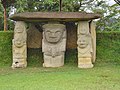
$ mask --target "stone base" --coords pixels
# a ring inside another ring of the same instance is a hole
[[[54,57],[44,55],[44,60],[43,67],[60,67],[64,65],[64,56],[62,55]]]
[[[78,68],[92,68],[93,66],[91,59],[92,58],[79,58],[78,63]]]
[[[79,63],[78,68],[93,68],[93,64],[80,64]]]
[[[43,63],[43,67],[52,67],[53,68],[57,67],[61,67],[65,64],[57,65],[52,65]]]
[[[27,66],[27,62],[25,61],[15,61],[13,62],[11,67],[14,69],[15,68],[26,68]]]

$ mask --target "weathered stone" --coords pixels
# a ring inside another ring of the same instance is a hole
[[[66,24],[67,33],[67,37],[66,48],[69,49],[77,49],[77,24],[76,26],[74,22],[71,22]]]
[[[17,21],[15,28],[15,32],[13,42],[13,62],[12,66],[13,68],[18,67],[25,67],[27,66],[27,62],[26,60],[27,56],[26,35],[26,29],[24,21],[27,23],[37,23],[37,25],[42,22],[42,24],[53,21],[51,23],[43,25],[43,33],[42,46],[42,50],[44,57],[44,61],[43,66],[46,67],[59,67],[64,65],[64,55],[66,47],[66,35],[66,30],[65,25],[57,23],[56,22],[66,23],[69,22],[78,22],[78,28],[77,32],[70,29],[72,29],[70,24],[68,31],[67,29],[68,36],[67,39],[71,39],[67,41],[69,42],[67,45],[69,45],[69,44],[73,47],[76,47],[76,44],[78,45],[78,67],[81,68],[89,68],[93,67],[92,61],[93,62],[95,62],[96,54],[96,38],[95,27],[92,22],[88,22],[90,23],[87,22],[93,20],[91,19],[96,19],[102,16],[98,14],[89,13],[71,12],[24,12],[26,13],[21,13],[12,15],[10,18]],[[40,32],[37,29],[39,29],[39,27],[36,28],[35,26],[31,24],[27,34],[28,34],[28,40],[27,45],[28,43],[28,48],[40,48],[41,44],[41,40],[42,36]],[[78,38],[77,43],[76,43],[76,39],[75,34],[76,34]],[[74,41],[73,43],[71,38],[75,38],[73,39],[75,42]],[[70,31],[74,32],[74,34],[74,36],[72,32],[71,34]]]
[[[42,32],[41,32],[36,28],[34,24],[30,24],[27,32],[27,47],[30,48],[41,48],[42,44]]]
[[[42,47],[42,51],[44,54],[44,60],[43,67],[59,67],[64,65],[64,55],[66,48],[66,30],[65,25],[61,24],[46,24],[44,25],[43,26],[43,34]]]
[[[28,27],[27,36],[27,47],[30,48],[42,48],[42,32],[39,32],[37,28],[36,28],[34,24],[31,24],[29,28]],[[66,28],[67,30],[66,29],[67,34],[66,49],[76,49],[77,47],[77,24],[76,26],[72,21],[72,23],[68,23],[66,24]]]
[[[92,62],[94,63],[96,59],[96,36],[95,23],[93,22],[90,23],[90,28],[92,39],[92,45],[93,49],[92,58]]]
[[[92,60],[92,54],[93,50],[92,45],[92,39],[91,35],[89,31],[89,25],[88,21],[82,21],[78,22],[78,38],[77,42],[78,46],[78,67],[81,68],[92,68],[93,67]]]
[[[26,62],[27,56],[27,50],[26,41],[27,37],[26,30],[26,24],[25,23],[21,21],[17,21],[15,27],[14,32],[13,47],[13,59],[12,68],[20,68],[28,66],[27,65],[27,60]]]
[[[90,20],[99,18],[102,16],[100,14],[88,13],[82,12],[84,13],[80,12],[82,13],[78,12],[25,12],[23,13],[15,14],[10,17],[13,21],[14,20],[20,21],[18,20],[22,21],[20,20],[25,21],[27,21],[32,22],[30,21],[35,22],[33,21],[37,22],[50,21],[75,21],[86,20]]]

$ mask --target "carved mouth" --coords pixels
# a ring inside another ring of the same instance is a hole
[[[80,46],[85,46],[85,44],[80,44]]]
[[[57,38],[55,37],[49,37],[52,38]]]

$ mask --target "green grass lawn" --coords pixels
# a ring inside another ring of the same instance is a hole
[[[65,66],[58,68],[44,68],[41,66],[29,66],[25,69],[16,69],[14,70],[7,66],[0,68],[0,90],[120,90],[120,64],[118,64],[114,62],[98,62],[100,61],[96,62],[95,67],[91,69],[81,69],[77,68],[77,64],[73,63],[65,63]]]

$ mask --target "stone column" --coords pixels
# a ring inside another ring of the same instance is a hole
[[[89,27],[89,22],[87,21],[79,21],[78,24],[78,29],[77,34],[78,38],[77,42],[78,48],[77,46],[78,52],[78,67],[81,68],[92,68],[93,67],[92,60],[92,55],[93,51],[92,44],[92,39]]]
[[[42,47],[42,51],[44,56],[44,60],[43,67],[59,67],[64,65],[64,56],[66,49],[66,29],[65,25],[61,24],[50,23],[52,24],[47,24],[43,25],[43,32]]]
[[[96,26],[94,22],[92,22],[94,21],[90,22],[90,30],[92,38],[92,46],[93,50],[92,57],[92,62],[94,63],[96,59],[96,29],[95,31]]]
[[[27,66],[27,60],[26,62],[27,56],[27,48],[26,41],[27,39],[26,26],[25,22],[19,21],[17,21],[15,25],[14,34],[14,38],[12,42],[13,43],[12,47],[13,51],[13,59],[12,68],[23,68]]]

